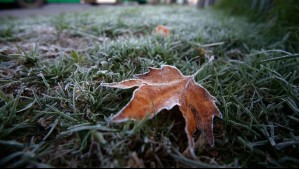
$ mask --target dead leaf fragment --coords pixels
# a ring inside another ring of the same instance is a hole
[[[222,118],[222,114],[215,105],[216,100],[207,90],[194,81],[194,76],[185,76],[174,66],[165,65],[160,68],[148,68],[151,70],[144,74],[136,75],[136,79],[127,80],[117,83],[103,83],[102,86],[126,89],[134,87],[138,87],[134,92],[130,102],[115,115],[110,119],[114,122],[122,122],[130,119],[133,120],[142,120],[148,113],[151,118],[162,110],[165,109],[169,110],[177,105],[182,113],[186,123],[185,130],[188,140],[190,153],[193,153],[194,145],[194,140],[192,136],[196,129],[205,134],[205,137],[208,143],[212,146],[214,145],[213,128],[213,119],[215,115]]]
[[[165,36],[165,37],[170,35],[170,32],[169,28],[166,27],[162,25],[157,25],[159,26],[155,27],[154,32],[156,34],[160,34],[164,36]]]
[[[39,125],[40,124],[42,127],[46,128],[49,127],[52,122],[53,124],[54,118],[53,120],[53,116],[51,116],[46,118],[44,117],[41,118],[37,121]]]

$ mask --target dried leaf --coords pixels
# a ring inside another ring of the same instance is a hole
[[[170,35],[170,32],[169,28],[166,27],[162,25],[157,25],[159,26],[155,27],[154,32],[156,34],[160,34],[164,36],[165,36],[165,37]]]
[[[40,118],[37,122],[43,127],[45,128],[49,127],[50,124],[53,123],[54,119],[53,120],[54,116],[51,116],[46,118],[44,117]]]
[[[148,113],[152,119],[152,117],[164,109],[170,110],[177,105],[182,113],[186,123],[185,130],[188,139],[190,152],[193,154],[194,144],[194,140],[192,136],[197,129],[203,132],[207,141],[212,146],[214,145],[213,128],[213,120],[214,116],[222,117],[221,113],[215,105],[216,99],[203,87],[195,82],[194,77],[197,73],[192,76],[185,76],[175,67],[166,65],[161,68],[148,68],[151,70],[144,74],[136,75],[136,79],[127,80],[117,83],[103,83],[102,86],[126,89],[134,87],[139,87],[134,91],[133,96],[128,104],[110,119],[114,122],[122,122],[129,119],[134,120],[142,120]]]

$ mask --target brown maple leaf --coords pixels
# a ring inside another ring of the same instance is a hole
[[[139,87],[134,92],[130,102],[115,115],[110,119],[114,122],[122,122],[129,119],[134,120],[142,120],[148,113],[150,118],[151,118],[164,109],[170,110],[177,105],[185,118],[185,131],[187,135],[189,148],[190,151],[193,155],[194,143],[192,135],[197,129],[203,132],[208,143],[212,146],[214,145],[213,128],[213,119],[215,115],[222,118],[222,114],[215,105],[216,99],[203,87],[195,82],[194,77],[199,71],[192,76],[185,76],[174,66],[165,65],[160,68],[148,68],[151,70],[144,74],[136,75],[136,79],[127,80],[117,83],[103,83],[102,86],[126,89],[134,87]]]

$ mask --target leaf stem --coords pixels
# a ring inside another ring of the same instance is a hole
[[[206,62],[199,68],[200,69],[196,71],[192,76],[192,78],[195,78],[203,69],[205,67],[209,64],[214,60],[214,56],[211,56],[208,61],[209,62]]]

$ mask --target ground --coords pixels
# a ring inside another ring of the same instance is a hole
[[[214,9],[198,10],[192,6],[111,6],[98,10],[94,7],[90,10],[45,17],[44,16],[22,19],[8,17],[1,19],[0,30],[0,142],[1,146],[0,166],[13,167],[199,167],[298,167],[299,135],[298,129],[299,117],[299,95],[298,86],[299,82],[298,53],[298,27],[278,28],[273,22],[265,23],[256,23],[241,17],[229,16],[225,13]],[[211,147],[206,143],[204,134],[199,131],[193,137],[198,139],[194,158],[183,153],[188,144],[184,131],[184,120],[177,106],[169,111],[163,111],[153,119],[116,124],[109,122],[109,117],[117,113],[131,98],[133,90],[120,90],[103,87],[101,83],[117,82],[148,71],[148,67],[159,67],[166,64],[175,66],[185,75],[193,75],[212,55],[216,59],[198,74],[196,81],[208,90],[218,101],[217,105],[224,118],[214,118],[215,147]],[[159,25],[163,25],[170,29],[169,37],[152,32]]]

